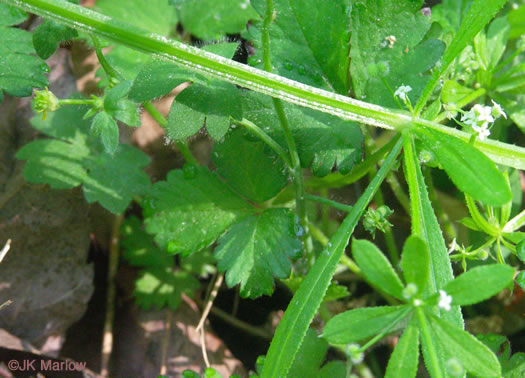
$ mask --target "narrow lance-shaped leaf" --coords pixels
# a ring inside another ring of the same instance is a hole
[[[406,283],[412,283],[416,285],[420,294],[424,292],[429,278],[430,268],[430,254],[425,242],[417,236],[411,235],[405,242],[402,253],[401,265]]]
[[[470,305],[480,302],[489,298],[505,288],[513,280],[514,270],[511,266],[496,264],[498,265],[489,265],[476,267],[461,275],[450,282],[443,288],[447,294],[452,296],[454,305]],[[481,291],[479,288],[483,288]]]
[[[402,299],[403,285],[390,263],[377,247],[372,243],[366,240],[358,240],[354,239],[352,246],[353,255],[356,261],[367,281],[382,291],[399,299]]]
[[[264,378],[269,377],[281,377],[287,373],[294,359],[296,353],[306,333],[310,323],[314,317],[323,299],[337,265],[353,231],[379,186],[392,167],[401,148],[402,143],[398,141],[385,159],[384,163],[363,194],[352,209],[332,238],[329,243],[307,275],[303,283],[294,296],[283,317],[277,329],[269,349],[261,376]]]
[[[492,161],[472,145],[454,137],[444,135],[440,133],[430,130],[421,130],[419,134],[425,147],[433,152],[440,163],[456,186],[462,191],[468,194],[474,198],[489,205],[499,206],[503,205],[512,199],[512,194],[505,178]]]
[[[498,359],[490,349],[470,334],[433,315],[430,315],[430,325],[434,332],[435,337],[445,352],[447,357],[447,363],[451,365],[451,360],[455,360],[460,363],[465,370],[477,376],[484,376],[497,377],[501,376],[501,368]]]
[[[436,292],[453,279],[452,270],[447,250],[439,224],[433,210],[416,154],[413,138],[411,134],[408,133],[403,135],[404,142],[405,176],[408,184],[411,204],[412,233],[416,235],[425,241],[431,254],[430,272],[425,293],[432,294]],[[451,311],[440,313],[443,317],[459,327],[463,326],[463,321],[459,307],[455,306]]]
[[[400,322],[404,316],[408,315],[410,308],[406,306],[387,306],[383,307],[378,307],[360,308],[347,311],[337,315],[330,319],[323,330],[322,337],[326,339],[333,344],[347,344],[360,341],[366,339],[379,333],[383,330],[392,325],[394,321]]]
[[[419,332],[416,320],[412,319],[408,326],[403,333],[396,346],[392,354],[388,363],[385,378],[396,378],[400,377],[407,378],[411,378],[416,377],[419,355]]]

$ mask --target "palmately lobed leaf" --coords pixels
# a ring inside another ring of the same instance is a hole
[[[349,17],[350,5],[347,0],[275,0],[273,3],[276,17],[270,28],[270,47],[272,63],[275,68],[275,72],[283,76],[300,82],[346,95],[348,94],[348,57],[350,33]],[[261,33],[262,21],[260,20],[250,27],[246,36],[256,47],[256,55],[251,59],[257,67],[262,68],[262,48]],[[251,2],[261,17],[264,17],[266,5],[264,0],[252,0]]]
[[[233,190],[250,200],[261,203],[272,198],[289,183],[287,168],[277,155],[263,142],[251,136],[241,129],[236,129],[229,133],[223,141],[215,143],[212,155],[218,173]]]
[[[174,4],[180,16],[180,20],[186,32],[204,40],[213,40],[221,38],[226,34],[236,34],[241,32],[245,27],[248,21],[256,18],[257,14],[251,5],[249,0],[195,0],[191,1],[183,1]]]
[[[109,210],[114,213],[123,213],[135,196],[141,196],[147,193],[150,187],[150,179],[143,169],[150,162],[150,158],[141,151],[129,145],[120,144],[113,155],[107,153],[103,153],[93,158],[85,160],[84,164],[89,171],[89,175],[84,181],[83,189],[87,201],[91,203],[96,201]]]
[[[188,81],[195,82],[206,86],[211,81],[202,76],[177,65],[160,60],[155,60],[143,66],[134,80],[129,93],[129,97],[132,101],[141,102],[149,100],[166,95],[177,86]],[[238,47],[238,43],[219,43],[203,46],[201,49],[212,53],[229,59],[233,57]]]
[[[385,106],[392,107],[397,107],[392,95],[397,88],[402,85],[409,85],[413,89],[408,95],[413,101],[419,96],[430,76],[422,75],[436,64],[444,50],[444,43],[432,39],[422,40],[430,27],[430,17],[419,11],[424,1],[394,0],[381,1],[375,0],[355,2],[352,9],[351,65],[350,69],[354,92],[357,98]]]
[[[33,44],[38,55],[43,59],[49,58],[56,50],[58,43],[75,38],[78,34],[76,30],[70,28],[50,20],[46,20],[33,31]]]
[[[71,188],[79,185],[84,182],[88,176],[87,172],[83,164],[84,160],[89,156],[89,149],[85,146],[72,144],[57,140],[45,139],[47,140],[38,140],[27,144],[18,151],[16,155],[17,159],[27,160],[24,169],[24,177],[28,182],[49,184],[52,188],[61,189]]]
[[[12,6],[0,2],[0,25],[7,26],[16,25],[21,23],[27,19],[27,13]]]
[[[356,162],[360,161],[363,137],[359,127],[356,123],[342,120],[336,117],[311,110],[302,108],[292,105],[284,104],[285,112],[288,118],[296,143],[302,167],[312,167],[312,172],[317,176],[324,176],[331,172],[335,166],[342,173],[348,173]],[[276,115],[270,98],[251,92],[243,91],[242,96],[244,117],[256,124],[277,141],[283,148],[287,148],[278,117]]]
[[[96,9],[101,13],[112,17],[120,21],[146,31],[153,32],[165,36],[171,35],[174,31],[177,25],[178,19],[175,9],[164,0],[150,0],[146,1],[138,0],[127,0],[124,7],[121,2],[110,0],[98,0],[96,3]],[[134,79],[142,66],[151,61],[151,57],[147,55],[121,45],[116,45],[106,56],[109,64],[114,68],[128,80]]]
[[[24,170],[24,174],[27,180],[31,182],[47,184],[54,188],[70,188],[83,184],[84,193],[88,202],[97,202],[113,213],[123,213],[134,196],[144,195],[150,187],[150,180],[143,168],[150,163],[149,157],[141,151],[129,145],[120,145],[113,154],[101,152],[100,142],[89,135],[90,120],[82,120],[87,107],[83,106],[66,106],[51,114],[44,121],[39,115],[30,120],[35,128],[48,135],[59,139],[45,139],[31,142],[18,151],[17,158],[27,160]]]
[[[2,90],[13,96],[24,97],[31,95],[33,88],[45,88],[48,84],[48,80],[45,74],[50,70],[44,61],[37,57],[33,46],[31,33],[24,30],[10,27],[0,26],[0,39],[2,42],[0,45],[0,101],[3,97]]]
[[[161,248],[167,249],[169,252],[189,254],[197,251],[211,244],[218,238],[235,222],[241,218],[253,212],[254,208],[244,201],[222,182],[216,174],[211,172],[206,167],[195,167],[195,169],[183,171],[179,170],[171,171],[168,175],[166,181],[157,182],[152,188],[151,192],[145,200],[144,207],[146,231],[155,235],[155,240]]]
[[[274,278],[287,278],[291,271],[290,258],[299,256],[302,247],[301,243],[294,231],[294,222],[293,215],[286,209],[273,208],[244,218],[232,225],[226,233],[219,240],[214,254],[218,261],[218,270],[226,273],[226,283],[231,287],[240,283],[240,292],[243,297],[255,298],[262,295],[269,295],[273,292],[274,284]]]

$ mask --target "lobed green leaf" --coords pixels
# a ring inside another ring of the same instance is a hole
[[[206,167],[193,167],[194,169],[184,171],[180,170],[171,171],[168,175],[166,181],[157,182],[153,187],[144,204],[146,231],[155,235],[155,240],[158,245],[172,253],[181,253],[189,254],[197,251],[211,244],[218,238],[236,221],[252,212],[253,208],[238,196],[220,180],[216,174],[211,172]]]
[[[304,83],[346,95],[348,91],[348,59],[350,32],[349,13],[351,8],[347,0],[334,0],[330,1],[316,0],[274,0],[273,4],[276,15],[274,22],[270,25],[270,48],[272,64],[275,72],[285,77]],[[261,34],[262,20],[248,28],[247,38],[258,48],[255,55],[251,61],[256,67],[262,68]],[[251,3],[263,19],[266,8],[265,0],[252,0]],[[312,25],[323,25],[316,28]]]
[[[288,184],[288,175],[287,168],[279,157],[262,142],[247,135],[244,130],[234,130],[221,142],[215,142],[212,156],[217,169],[217,173],[238,193],[250,200],[261,203],[273,197]]]
[[[290,275],[291,269],[290,257],[298,257],[302,248],[301,243],[294,231],[294,224],[293,215],[286,209],[268,209],[257,215],[247,216],[231,226],[228,230],[218,241],[218,245],[214,252],[218,262],[218,270],[222,272],[226,271],[226,282],[230,288],[240,283],[240,292],[243,297],[255,298],[264,294],[269,295],[273,292],[274,284],[273,278],[286,278]]]
[[[190,33],[196,37],[205,40],[213,40],[218,39],[226,34],[237,34],[244,30],[248,21],[256,18],[257,14],[251,5],[249,0],[195,0],[181,2],[175,4],[177,11],[180,16],[180,20],[184,28],[185,32]]]

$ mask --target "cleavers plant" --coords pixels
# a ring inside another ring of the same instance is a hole
[[[484,301],[516,283],[525,289],[525,274],[514,270],[525,262],[525,211],[521,211],[520,170],[525,168],[525,149],[508,143],[519,129],[525,132],[525,29],[525,7],[520,0],[446,0],[433,8],[422,8],[423,0],[217,0],[125,2],[98,0],[95,11],[66,0],[1,0],[0,13],[0,95],[30,96],[35,87],[33,126],[48,137],[31,142],[18,151],[17,158],[25,160],[25,179],[61,190],[81,186],[88,202],[97,202],[113,213],[122,214],[134,200],[142,207],[144,220],[130,216],[123,224],[123,257],[143,270],[135,286],[139,305],[177,308],[183,292],[191,295],[200,285],[197,278],[216,271],[224,273],[227,287],[239,286],[241,296],[251,298],[273,294],[275,279],[283,280],[295,293],[257,370],[261,377],[306,376],[344,377],[356,371],[363,374],[363,360],[370,348],[388,335],[401,335],[384,371],[375,372],[390,377],[416,377],[420,352],[431,377],[472,375],[518,377],[525,372],[524,354],[496,356],[495,352],[505,340],[476,337],[465,331],[461,307]],[[46,60],[62,40],[87,39],[99,58],[102,94],[59,99],[48,88]],[[141,126],[140,108],[155,118],[186,161],[184,168],[170,171],[165,179],[152,184],[143,169],[150,159],[138,149],[119,142],[118,122],[134,127]],[[476,234],[466,247],[456,242],[456,229],[441,206],[432,178],[441,168],[461,193],[470,214],[461,223]],[[348,289],[332,280],[340,270],[348,270],[372,286],[389,306],[364,307],[332,314],[326,302],[348,296]],[[410,218],[411,230],[400,255],[392,228],[397,227],[380,186],[385,181]],[[193,157],[188,141],[204,127],[213,142],[213,171]],[[353,239],[351,260],[344,252],[361,218],[367,231],[384,233],[388,258],[370,241]],[[350,206],[327,198],[331,190],[359,182],[366,175],[369,183]],[[166,119],[151,102],[187,82],[174,101]],[[251,52],[246,65],[233,60],[239,44],[223,38],[226,34],[240,34]],[[47,19],[31,33],[15,26],[27,19],[26,10]],[[342,352],[346,359],[322,364],[329,344]],[[215,42],[199,48],[182,43],[188,35]],[[318,312],[324,324],[320,339],[310,325]],[[348,213],[335,229],[328,209]],[[462,272],[455,278],[451,261],[459,261]],[[179,21],[185,34],[173,34]],[[101,48],[116,44],[107,54]],[[447,249],[442,229],[451,243]]]

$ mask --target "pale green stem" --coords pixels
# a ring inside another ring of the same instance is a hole
[[[327,198],[309,194],[305,194],[305,199],[307,200],[316,202],[328,205],[340,210],[347,212],[351,212],[352,206],[343,204],[329,199]]]
[[[300,222],[305,230],[303,239],[308,257],[311,253],[313,247],[308,230],[308,225],[305,202],[304,178],[302,172],[299,156],[293,135],[281,101],[279,98],[272,97],[274,107],[278,116],[285,138],[289,150],[291,165],[291,172],[294,179],[295,189],[295,194],[296,212]],[[270,26],[273,20],[274,13],[273,0],[266,0],[266,8],[263,22],[262,37],[263,62],[265,71],[272,72],[272,68],[270,52]]]
[[[162,128],[167,129],[168,123],[166,119],[150,101],[143,103],[143,107]],[[181,153],[184,158],[186,162],[196,165],[200,165],[197,160],[192,153],[186,141],[182,142],[178,141],[175,141],[177,147]]]
[[[241,121],[235,120],[231,121],[236,125],[242,126],[247,129],[257,136],[266,144],[281,158],[288,168],[291,168],[291,164],[290,159],[286,151],[273,139],[262,129],[256,125],[252,122],[246,119],[242,119]]]
[[[187,69],[277,98],[337,116],[341,118],[357,121],[364,124],[400,131],[410,126],[411,121],[417,127],[426,127],[468,141],[470,134],[433,122],[413,117],[407,113],[394,111],[385,108],[319,89],[235,62],[153,33],[145,32],[88,9],[60,0],[0,0],[6,3],[85,32],[91,33],[112,41],[182,66]],[[495,163],[513,167],[519,169],[525,169],[525,149],[517,146],[488,139],[477,142],[476,146],[493,159]],[[418,115],[420,109],[415,109]]]

